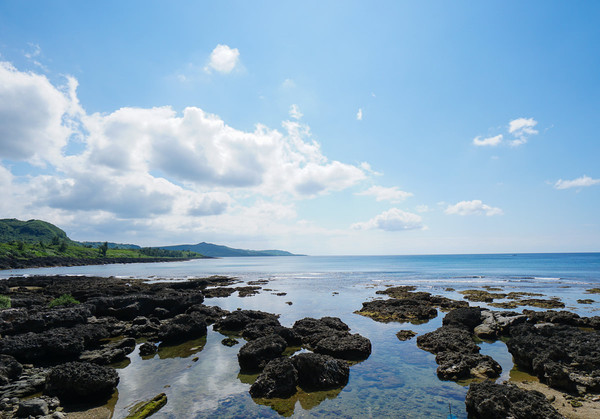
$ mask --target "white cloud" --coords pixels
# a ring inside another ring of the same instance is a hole
[[[290,117],[291,117],[297,120],[301,119],[303,116],[303,114],[301,113],[299,108],[298,105],[294,104],[292,104],[290,108],[289,113]]]
[[[10,64],[5,62],[0,62],[0,158],[6,158],[16,160],[28,160],[35,163],[39,163],[45,160],[55,160],[60,154],[61,149],[65,146],[70,135],[74,133],[72,121],[78,109],[78,104],[73,102],[77,85],[74,79],[69,79],[67,87],[63,90],[55,88],[45,76],[32,73],[20,72]]]
[[[364,191],[355,193],[356,195],[369,196],[374,196],[377,201],[390,201],[394,203],[400,202],[413,195],[412,193],[399,190],[398,187],[384,187],[375,185]]]
[[[209,231],[238,235],[269,231],[294,234],[304,230],[295,221],[294,201],[345,189],[355,185],[369,175],[368,164],[352,165],[328,159],[312,136],[309,127],[296,120],[284,121],[282,130],[270,129],[260,124],[252,131],[242,131],[229,126],[219,117],[195,107],[187,107],[180,114],[168,106],[152,108],[121,108],[111,113],[87,115],[79,104],[76,91],[78,81],[69,77],[64,87],[55,87],[45,76],[19,71],[5,62],[0,67],[0,159],[43,161],[49,165],[44,174],[15,178],[9,168],[0,166],[0,184],[3,195],[0,206],[8,216],[40,218],[89,231],[108,230],[109,224],[119,227],[118,234],[146,234],[152,240],[151,230],[187,235]],[[71,141],[76,141],[83,147],[82,151],[65,155],[64,148]]]
[[[445,214],[452,214],[464,216],[469,215],[484,215],[489,216],[498,215],[502,215],[503,211],[499,208],[490,206],[484,203],[480,200],[473,200],[471,201],[463,201],[456,203],[458,204],[450,205],[445,209]]]
[[[571,180],[564,180],[560,179],[555,183],[554,188],[559,189],[578,188],[591,186],[595,185],[600,184],[600,179],[594,179],[585,175],[579,178]]]
[[[481,137],[479,136],[473,139],[473,144],[477,146],[496,146],[500,144],[501,143],[503,139],[503,135],[501,134],[496,136],[487,138],[481,139]]]
[[[218,72],[223,73],[229,73],[238,65],[239,61],[239,56],[240,54],[238,48],[230,48],[228,45],[218,44],[213,50],[209,58],[208,69],[212,69]]]
[[[509,140],[508,144],[513,147],[519,146],[526,143],[530,136],[538,134],[538,132],[534,127],[539,123],[532,118],[517,118],[509,122],[508,128],[508,132],[512,138]],[[476,146],[498,146],[504,142],[504,135],[498,134],[499,135],[483,138],[479,135],[473,139],[473,144]]]
[[[510,142],[511,146],[518,146],[526,143],[530,135],[534,135],[539,133],[534,127],[538,124],[533,118],[519,118],[509,122],[509,133],[513,135],[516,138]]]
[[[403,211],[397,208],[391,208],[391,209],[380,214],[368,221],[356,223],[351,226],[352,229],[359,230],[381,229],[387,231],[396,231],[422,229],[424,228],[421,216],[411,213]]]
[[[361,121],[363,118],[363,113],[362,108],[359,108],[359,109],[356,115],[356,119],[359,121]]]
[[[426,205],[422,204],[424,205],[419,205],[416,207],[416,211],[420,213],[423,213],[431,211],[431,210],[428,205]]]

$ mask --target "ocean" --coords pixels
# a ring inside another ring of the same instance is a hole
[[[566,304],[566,309],[584,316],[599,315],[600,295],[590,294],[585,290],[600,287],[600,253],[574,254],[506,254],[484,255],[251,257],[194,260],[184,262],[87,266],[0,271],[0,278],[22,275],[84,275],[144,278],[154,281],[177,280],[214,275],[234,276],[245,282],[262,279],[268,280],[260,294],[243,298],[236,296],[206,299],[205,305],[216,305],[228,310],[240,308],[266,311],[278,314],[285,327],[304,317],[336,316],[349,325],[352,332],[368,337],[374,350],[368,359],[350,367],[350,382],[342,389],[325,392],[300,393],[288,400],[253,400],[247,391],[255,376],[240,375],[236,355],[244,340],[232,348],[221,345],[224,336],[210,328],[207,337],[176,346],[162,348],[156,356],[143,360],[135,350],[126,362],[118,365],[120,378],[118,392],[109,403],[115,418],[125,417],[131,405],[165,391],[168,404],[152,417],[158,418],[253,417],[369,417],[446,418],[450,405],[456,417],[466,417],[464,401],[469,382],[442,381],[437,378],[435,356],[416,347],[416,338],[400,342],[395,335],[399,330],[410,329],[421,335],[440,327],[444,313],[424,324],[396,323],[380,323],[354,313],[365,301],[382,297],[375,292],[388,286],[415,285],[420,290],[462,300],[461,291],[489,286],[499,287],[506,291],[525,291],[545,294],[543,298],[556,297]],[[502,341],[481,343],[481,352],[490,355],[502,365],[503,372],[498,381],[522,379],[526,374],[514,368],[511,357]],[[584,299],[593,300],[586,304],[578,302]],[[486,303],[470,303],[484,307]]]

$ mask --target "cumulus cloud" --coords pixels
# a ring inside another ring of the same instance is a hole
[[[61,149],[65,146],[70,135],[74,133],[72,119],[78,111],[78,103],[73,101],[77,85],[74,79],[69,79],[66,89],[59,89],[53,86],[47,78],[43,75],[19,71],[9,63],[0,62],[0,158],[6,158],[16,160],[27,160],[38,163],[44,160],[55,160],[60,154]]]
[[[290,108],[289,113],[290,117],[291,117],[297,120],[301,119],[303,115],[300,111],[298,105],[294,104],[292,104]]]
[[[389,201],[395,203],[400,202],[413,195],[412,193],[399,190],[397,186],[391,187],[386,187],[375,185],[364,191],[355,193],[356,195],[369,196],[374,196],[377,201]]]
[[[474,138],[473,143],[474,145],[479,146],[496,146],[500,144],[502,142],[503,136],[502,134],[496,136],[482,139],[480,136]]]
[[[526,143],[530,136],[538,134],[538,132],[534,127],[539,123],[532,118],[518,118],[513,120],[509,121],[508,128],[508,144],[513,147],[519,146]],[[482,136],[478,136],[473,139],[473,144],[476,146],[489,146],[493,147],[504,143],[505,138],[503,134],[498,134],[498,135],[482,138]]]
[[[529,137],[532,135],[538,134],[538,131],[533,128],[537,125],[537,121],[532,118],[518,118],[509,122],[509,133],[513,135],[514,139],[509,143],[513,146],[518,146],[526,143]]]
[[[363,113],[362,108],[359,108],[359,109],[356,115],[356,119],[359,121],[361,121],[363,118]]]
[[[487,216],[502,215],[503,211],[499,208],[490,206],[484,203],[480,200],[474,200],[470,201],[463,201],[456,203],[458,204],[450,205],[445,209],[445,214],[451,214],[464,216],[469,215],[485,215]]]
[[[389,210],[384,212],[365,222],[354,223],[350,228],[357,230],[361,230],[380,229],[386,231],[395,231],[410,230],[423,229],[422,217],[416,214],[403,211],[397,208],[392,208]]]
[[[208,69],[211,69],[221,73],[230,73],[239,63],[239,56],[240,54],[238,48],[231,48],[227,45],[219,44],[213,49],[209,58]]]
[[[162,228],[185,233],[210,228],[211,224],[220,227],[236,225],[232,218],[252,216],[258,228],[269,220],[285,220],[296,215],[294,209],[280,203],[309,198],[352,187],[370,175],[367,164],[353,165],[327,158],[305,124],[293,119],[282,123],[282,129],[274,129],[258,124],[253,131],[242,131],[227,125],[221,118],[196,107],[189,107],[178,113],[169,106],[150,108],[123,108],[104,114],[87,114],[81,107],[76,94],[77,80],[67,77],[64,88],[55,86],[43,75],[19,71],[9,64],[3,63],[0,67],[0,159],[46,162],[49,166],[43,174],[21,178],[17,189],[10,169],[0,166],[0,183],[4,195],[2,202],[11,202],[12,211],[19,210],[19,215],[35,213],[20,210],[27,205],[40,210],[43,218],[53,221],[79,218],[102,224],[112,218],[115,223],[122,222],[134,231],[143,228],[153,228],[155,221]],[[65,146],[76,139],[83,150],[65,155]],[[253,202],[243,206],[236,199]],[[293,116],[299,116],[299,109],[293,108]],[[243,227],[246,219],[238,224]],[[260,210],[252,211],[258,205]]]
[[[561,189],[578,188],[587,187],[595,185],[600,184],[600,179],[594,179],[586,175],[582,176],[582,177],[571,180],[564,180],[560,179],[555,183],[554,187],[557,189]]]

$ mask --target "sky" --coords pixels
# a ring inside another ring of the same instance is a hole
[[[205,242],[252,249],[280,249],[312,255],[491,253],[600,251],[600,129],[600,3],[556,1],[427,1],[256,1],[117,1],[89,2],[57,0],[52,2],[0,1],[0,218],[42,219],[60,226],[73,240],[108,241],[153,246]]]

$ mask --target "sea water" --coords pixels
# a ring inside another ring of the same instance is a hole
[[[467,417],[463,401],[469,384],[438,380],[434,355],[416,348],[416,338],[402,342],[394,336],[400,329],[409,329],[421,334],[440,328],[443,314],[425,324],[396,323],[380,323],[354,313],[365,301],[382,297],[375,292],[389,286],[414,285],[420,290],[462,300],[460,291],[488,286],[499,287],[506,291],[522,291],[542,293],[544,298],[559,297],[566,305],[566,309],[586,316],[600,314],[600,295],[588,294],[585,290],[600,287],[600,253],[580,254],[450,255],[418,256],[263,257],[208,259],[181,262],[30,269],[0,272],[0,277],[23,275],[84,275],[144,278],[154,281],[174,280],[215,275],[235,276],[244,282],[262,279],[270,281],[258,295],[241,298],[235,294],[229,297],[206,299],[205,304],[216,305],[228,310],[240,308],[266,311],[280,315],[280,322],[287,327],[303,317],[337,316],[349,325],[352,332],[368,337],[372,343],[372,354],[368,359],[351,367],[349,383],[344,388],[325,392],[300,393],[288,400],[253,400],[247,391],[256,376],[240,375],[236,354],[245,341],[238,337],[239,344],[229,348],[220,343],[224,336],[210,328],[206,337],[173,347],[162,347],[155,356],[141,358],[137,350],[130,354],[128,361],[118,365],[120,378],[118,392],[109,403],[116,419],[126,416],[130,407],[138,401],[149,399],[162,392],[166,393],[169,402],[153,417],[162,418],[228,417],[371,417],[446,418],[450,405],[456,417]],[[495,358],[504,367],[499,381],[508,380],[516,373],[504,342],[481,343],[482,352]],[[595,300],[592,304],[579,304],[580,299]]]

